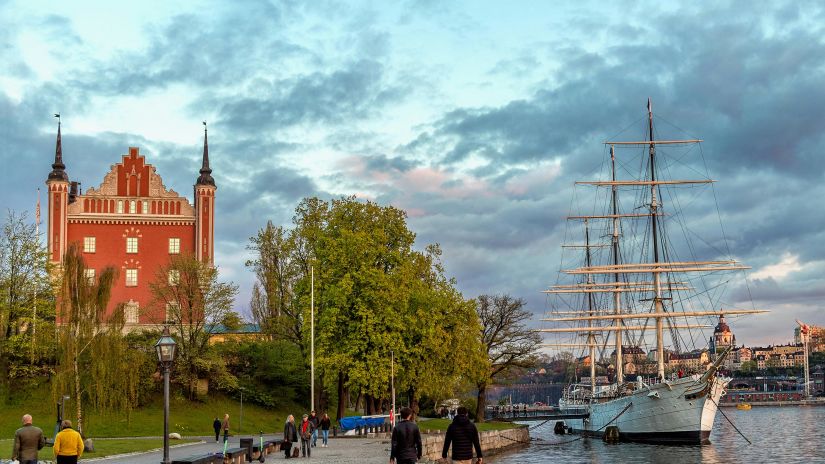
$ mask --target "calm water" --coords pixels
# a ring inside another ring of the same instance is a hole
[[[558,436],[553,434],[553,422],[531,430],[533,444],[520,450],[497,455],[489,459],[491,464],[522,464],[556,462],[567,464],[586,463],[662,463],[673,464],[694,463],[757,464],[780,463],[825,463],[825,407],[755,407],[749,411],[741,411],[734,408],[724,408],[717,415],[710,445],[696,446],[665,446],[622,443],[613,445],[604,444],[600,439],[587,438],[568,443],[559,443],[581,437],[577,435]],[[722,416],[721,412],[725,413],[737,427],[753,444],[749,445]]]

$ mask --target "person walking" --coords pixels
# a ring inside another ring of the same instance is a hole
[[[12,461],[17,460],[22,464],[37,464],[38,460],[38,452],[45,444],[45,438],[41,429],[32,425],[32,416],[26,413],[22,418],[22,427],[18,428],[15,433],[11,459]]]
[[[311,439],[311,447],[316,447],[317,438],[320,419],[317,415],[315,411],[313,410],[310,415],[309,420],[314,426]]]
[[[322,434],[322,447],[328,447],[328,442],[329,430],[331,425],[331,421],[327,413],[324,413],[323,417],[320,421],[320,426]]]
[[[219,442],[220,432],[222,427],[222,423],[218,417],[217,416],[213,422],[213,427],[215,435],[215,440],[217,444]]]
[[[394,427],[391,437],[391,447],[390,464],[412,464],[421,458],[423,450],[419,427],[411,420],[412,414],[412,409],[405,407],[400,410],[401,421]]]
[[[61,423],[61,431],[56,435],[53,447],[54,454],[56,458],[57,464],[77,464],[78,460],[82,455],[84,448],[83,440],[80,434],[72,428],[72,424],[70,420],[63,420]]]
[[[283,439],[285,446],[281,447],[285,450],[285,458],[291,458],[292,443],[298,442],[298,437],[293,415],[289,415],[285,423],[284,428],[284,437]]]
[[[221,428],[223,432],[223,440],[224,442],[228,441],[230,424],[229,418],[229,414],[227,413],[226,412],[223,420],[221,424]]]
[[[299,426],[299,432],[301,444],[301,453],[302,457],[310,457],[311,453],[311,440],[315,427],[313,423],[309,419],[308,415],[304,414],[302,418],[302,422]]]
[[[449,448],[452,442],[452,464],[471,464],[473,456],[473,447],[475,450],[477,459],[476,464],[482,464],[483,460],[478,431],[475,425],[469,420],[467,408],[462,406],[458,408],[456,417],[448,427],[445,438],[442,454],[443,459],[447,458]]]

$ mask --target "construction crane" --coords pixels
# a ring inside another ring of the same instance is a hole
[[[804,360],[804,379],[805,377],[804,391],[805,399],[810,399],[810,388],[809,365],[809,349],[810,331],[810,327],[797,319],[796,321],[800,328],[800,336],[803,344]]]

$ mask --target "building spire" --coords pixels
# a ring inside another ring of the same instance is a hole
[[[204,129],[204,136],[203,159],[202,166],[200,170],[200,175],[197,181],[196,185],[207,185],[216,186],[213,178],[211,175],[212,171],[209,164],[208,149],[207,124],[206,121],[203,121]]]
[[[50,180],[55,180],[68,181],[68,176],[65,171],[65,166],[62,159],[61,125],[60,115],[59,113],[54,115],[58,120],[58,129],[56,142],[55,159],[54,163],[52,165],[53,169],[47,178]]]

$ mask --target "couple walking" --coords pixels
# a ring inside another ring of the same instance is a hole
[[[284,442],[286,446],[282,447],[285,452],[285,458],[296,457],[291,454],[292,443],[297,443],[300,436],[301,450],[301,456],[306,457],[310,457],[311,453],[311,448],[316,446],[319,426],[322,433],[322,447],[327,447],[329,430],[331,421],[326,413],[320,419],[313,410],[310,415],[304,414],[301,423],[296,426],[294,416],[289,414],[284,427]]]
[[[12,461],[18,460],[22,464],[38,464],[38,452],[45,444],[45,438],[41,429],[32,425],[32,416],[27,414],[22,417],[22,427],[16,431],[12,450]],[[53,451],[58,464],[75,464],[84,451],[84,444],[81,435],[73,429],[70,420],[63,420],[60,427],[61,431],[56,435],[53,447]]]
[[[468,410],[464,407],[459,407],[454,420],[448,427],[442,452],[442,462],[446,462],[449,449],[452,444],[452,464],[472,464],[473,448],[475,448],[477,459],[477,464],[482,464],[483,460],[478,431],[474,424],[468,419]],[[390,464],[413,464],[421,458],[423,449],[419,430],[417,425],[412,420],[412,409],[405,407],[400,410],[401,421],[392,431]]]

